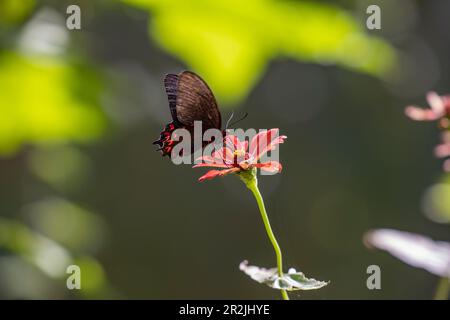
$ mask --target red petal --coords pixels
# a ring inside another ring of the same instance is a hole
[[[417,121],[433,121],[438,119],[443,116],[431,109],[424,109],[413,106],[409,106],[405,108],[405,114],[410,118]]]
[[[243,147],[246,152],[247,152],[248,148],[248,143],[249,145],[248,141],[245,141],[241,144],[243,144]]]
[[[205,167],[209,167],[224,168],[228,168],[230,167],[223,163],[200,163],[195,165],[191,168]]]
[[[233,135],[229,135],[227,134],[225,138],[225,143],[226,147],[230,148],[232,151],[237,150],[242,150],[246,151],[247,149],[247,144],[249,144],[245,141],[243,141],[241,142],[238,137],[238,136]]]
[[[232,151],[229,148],[225,147],[222,150],[214,151],[212,155],[214,158],[216,162],[233,163],[234,156]]]
[[[251,139],[250,148],[249,152],[253,155],[257,154],[259,150],[258,150],[260,146],[261,145],[265,144],[266,145],[270,142],[271,138],[269,138],[273,135],[275,135],[278,133],[278,129],[270,129],[272,130],[267,130],[261,131]]]
[[[435,147],[435,153],[436,157],[442,158],[450,156],[450,143],[442,143]]]
[[[230,168],[232,169],[222,170],[211,170],[204,175],[199,178],[198,180],[201,182],[205,180],[211,179],[218,176],[223,176],[230,173],[236,172],[240,170],[239,168]]]
[[[278,136],[279,128],[275,128],[269,130],[263,131],[257,134],[252,140],[250,146],[250,153],[254,158],[256,162],[261,156],[262,156],[269,151],[273,150],[279,144],[283,143],[287,137],[283,135],[284,136]]]
[[[199,162],[210,163],[214,163],[216,162],[214,158],[210,156],[202,156],[200,157],[199,157],[194,161]]]
[[[436,92],[428,92],[427,97],[427,101],[434,113],[439,114],[442,116],[445,114],[445,103],[443,97],[439,96]]]
[[[205,175],[202,176],[198,179],[200,182],[208,179],[211,179],[219,175],[221,171],[219,170],[210,170],[212,171],[208,171]]]
[[[259,168],[264,171],[274,173],[280,173],[282,170],[282,164],[276,161],[270,161],[268,162],[255,164],[255,167]]]

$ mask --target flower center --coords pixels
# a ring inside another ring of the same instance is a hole
[[[245,155],[245,150],[241,149],[239,150],[235,150],[233,154],[235,157],[241,157]]]

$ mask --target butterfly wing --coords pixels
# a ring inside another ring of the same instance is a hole
[[[164,79],[164,83],[166,92],[168,98],[169,106],[172,118],[175,121],[177,121],[176,105],[177,97],[178,86],[179,76],[175,74],[167,74]]]
[[[165,84],[172,116],[177,121],[188,128],[193,127],[195,121],[202,121],[202,127],[204,131],[211,128],[221,129],[221,115],[215,98],[211,90],[203,79],[194,73],[189,71],[185,71],[177,75],[167,75],[165,79]]]
[[[205,131],[212,128],[221,130],[221,115],[215,98],[211,90],[203,79],[194,73],[189,71],[185,71],[177,75],[173,74],[166,75],[164,82],[165,88],[168,98],[170,110],[173,122],[167,125],[161,134],[159,139],[153,143],[158,144],[163,155],[170,155],[173,148],[177,142],[172,140],[172,132],[178,128],[184,128],[193,133],[194,121],[202,121],[202,130]]]

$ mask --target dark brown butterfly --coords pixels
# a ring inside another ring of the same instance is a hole
[[[202,121],[202,132],[212,128],[221,130],[221,115],[215,98],[211,90],[206,83],[195,73],[189,71],[185,71],[178,74],[169,74],[165,76],[164,82],[165,88],[168,98],[170,111],[173,121],[167,125],[160,135],[159,139],[152,144],[158,144],[163,156],[171,155],[172,150],[179,141],[174,141],[172,135],[173,131],[179,128],[183,128],[189,130],[192,136],[194,128],[194,121]]]

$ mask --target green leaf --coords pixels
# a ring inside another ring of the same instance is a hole
[[[394,64],[397,57],[395,49],[381,38],[368,35],[359,22],[343,9],[333,5],[314,2],[281,1],[269,0],[194,0],[190,1],[180,0],[163,1],[153,0],[122,0],[123,2],[148,11],[152,17],[149,21],[149,32],[154,41],[171,54],[179,58],[190,68],[202,75],[222,102],[236,103],[243,99],[263,75],[268,64],[272,60],[282,57],[322,64],[334,64],[360,72],[382,77]]]
[[[284,273],[282,277],[279,276],[276,268],[269,269],[248,265],[248,261],[242,261],[239,267],[240,269],[254,280],[260,283],[266,284],[268,286],[275,289],[281,289],[289,291],[304,290],[312,290],[319,289],[327,285],[330,282],[321,281],[311,278],[307,278],[302,272],[298,272],[293,268],[289,269],[288,273]]]
[[[24,20],[30,13],[36,5],[36,0],[24,0],[20,1],[14,0],[0,0],[0,25],[5,26],[14,25],[18,24]]]
[[[1,52],[0,57],[0,127],[0,155],[14,153],[24,144],[52,145],[67,142],[88,142],[100,136],[106,125],[106,118],[100,107],[100,100],[102,89],[102,84],[96,73],[77,63],[69,62],[62,58],[58,59],[45,56],[28,56],[14,52]]]

